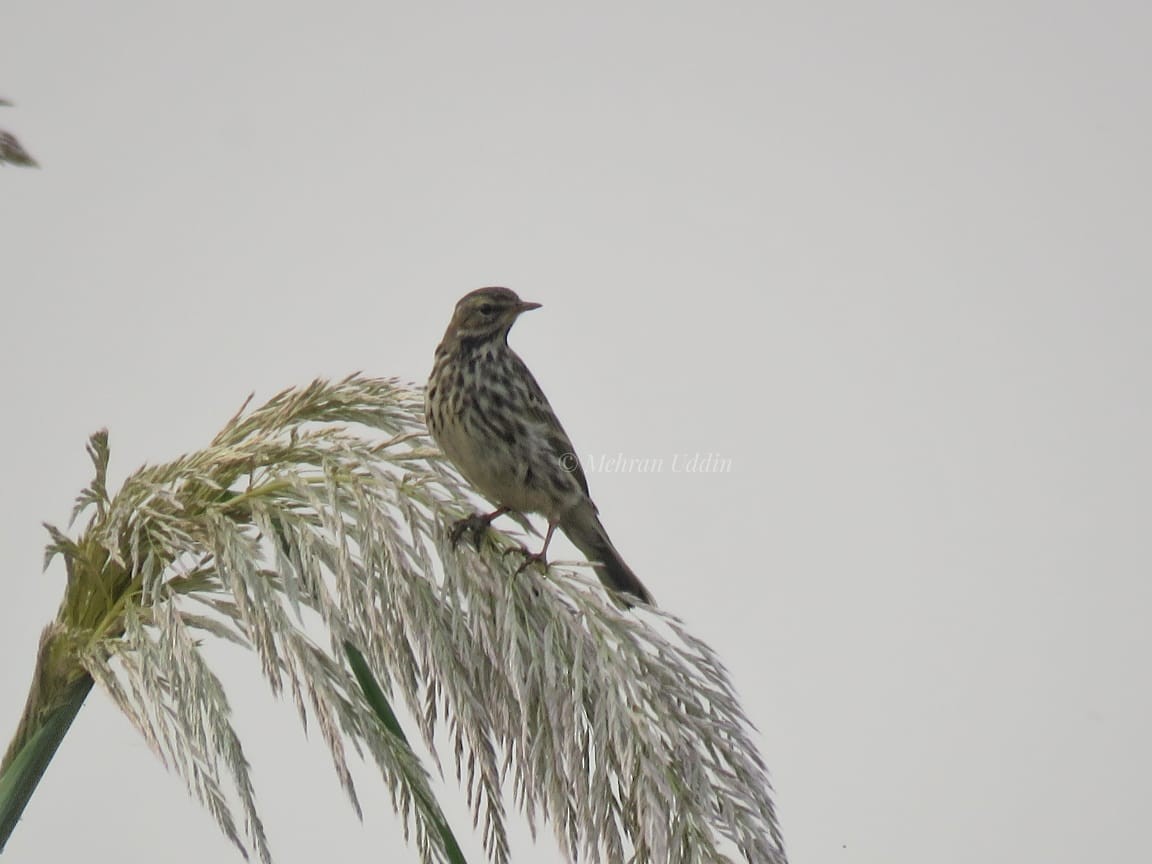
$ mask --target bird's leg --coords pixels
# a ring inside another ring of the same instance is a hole
[[[453,547],[457,546],[459,542],[465,533],[470,534],[475,548],[478,550],[484,532],[493,520],[510,511],[509,507],[501,506],[492,512],[487,514],[475,513],[454,523],[449,532],[449,539]]]
[[[529,553],[525,547],[514,547],[506,551],[505,555],[509,552],[518,552],[524,555],[525,559],[516,572],[520,573],[532,564],[540,564],[545,570],[549,566],[546,557],[547,550],[555,530],[559,522],[550,520],[542,548],[538,553]]]

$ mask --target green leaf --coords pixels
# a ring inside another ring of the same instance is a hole
[[[377,682],[361,652],[350,643],[345,642],[344,647],[347,658],[369,704],[386,729],[411,751],[407,738],[385,694]],[[433,811],[435,821],[447,855],[452,864],[466,864],[466,860],[438,805],[430,796],[424,798],[423,778],[412,778],[412,787],[422,791],[417,793],[422,798],[421,805]],[[416,761],[416,756],[413,752],[412,757]]]

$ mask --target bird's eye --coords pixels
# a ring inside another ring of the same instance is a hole
[[[494,306],[489,303],[485,303],[478,308],[481,314],[487,317],[492,315],[494,311]]]

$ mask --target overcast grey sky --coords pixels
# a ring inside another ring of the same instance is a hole
[[[544,386],[582,456],[667,459],[662,472],[590,471],[593,493],[617,545],[663,606],[681,615],[726,658],[771,767],[792,861],[855,864],[1131,861],[1147,856],[1152,766],[1152,569],[1151,342],[1152,8],[1141,2],[809,3],[95,3],[4,0],[0,31],[0,126],[17,133],[44,170],[0,170],[0,354],[5,374],[0,539],[0,731],[17,723],[39,634],[61,597],[62,568],[40,575],[43,520],[62,524],[89,471],[83,442],[99,426],[110,427],[114,476],[205,444],[247,395],[358,370],[422,381],[456,298],[479,285],[505,284],[545,307],[517,324],[512,341]],[[93,693],[8,845],[12,861],[113,860],[122,862],[238,860],[227,843],[99,691]],[[247,658],[220,651],[278,862],[409,860],[394,815],[369,771],[360,772],[366,824],[354,821],[318,741],[304,743],[290,706],[273,704]],[[691,474],[670,470],[672,457],[714,453],[731,470]],[[522,828],[519,861],[561,862],[547,834],[536,851]],[[461,796],[447,784],[457,834],[469,837]]]

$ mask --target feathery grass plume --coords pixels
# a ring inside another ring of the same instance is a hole
[[[517,558],[503,555],[516,541],[490,530],[479,547],[451,548],[446,528],[474,508],[466,486],[433,450],[422,425],[422,392],[393,381],[356,376],[282,392],[257,409],[242,408],[206,449],[133,473],[113,496],[107,488],[108,435],[99,432],[88,444],[97,476],[76,502],[90,520],[75,540],[52,528],[48,554],[63,556],[69,577],[59,616],[46,632],[33,694],[0,773],[0,818],[4,785],[49,718],[76,702],[76,682],[97,681],[241,850],[272,860],[241,741],[233,727],[227,695],[199,650],[206,634],[252,649],[273,692],[289,693],[302,723],[318,728],[353,807],[360,811],[347,761],[348,749],[375,762],[422,862],[464,860],[388,701],[403,700],[439,769],[434,736],[447,729],[456,776],[462,781],[489,860],[508,863],[506,790],[534,828],[544,819],[572,859],[648,862],[785,861],[765,770],[726,672],[714,653],[667,612],[620,610],[585,569],[516,572]]]
[[[0,166],[5,163],[29,167],[39,167],[38,163],[30,155],[15,136],[4,129],[0,129]],[[12,103],[4,99],[0,99],[0,106],[10,107]]]

